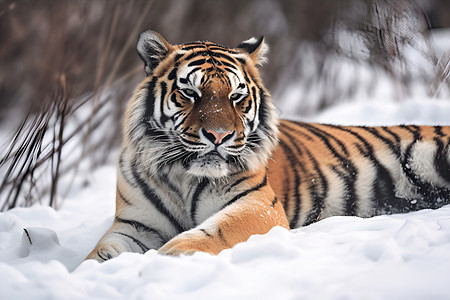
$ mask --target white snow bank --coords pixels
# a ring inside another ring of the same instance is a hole
[[[151,251],[144,255],[127,253],[102,264],[92,261],[87,261],[78,266],[114,220],[115,166],[110,165],[93,172],[80,172],[74,183],[75,187],[65,200],[63,207],[58,211],[37,205],[29,208],[16,208],[0,215],[0,294],[2,299],[237,299],[416,299],[450,299],[448,280],[450,276],[450,205],[437,210],[425,210],[413,213],[364,219],[352,217],[336,217],[327,219],[300,229],[289,231],[277,227],[264,236],[254,236],[248,241],[214,256],[198,253],[190,257],[165,257]],[[402,103],[378,102],[350,103],[330,109],[311,120],[344,124],[392,124],[403,123],[450,124],[450,103],[442,101],[416,100]],[[27,229],[30,238],[25,234],[23,228]]]
[[[415,100],[397,102],[381,101],[372,101],[344,103],[326,110],[319,115],[312,118],[310,120],[322,123],[328,123],[346,125],[368,125],[372,126],[391,125],[406,124],[429,125],[450,125],[450,103],[444,100],[428,99],[417,99]]]

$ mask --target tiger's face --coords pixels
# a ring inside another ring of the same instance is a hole
[[[236,49],[231,49],[209,42],[197,42],[171,46],[160,34],[150,31],[141,33],[137,46],[138,52],[145,63],[145,69],[148,76],[138,88],[137,96],[131,101],[128,109],[125,135],[139,147],[141,152],[146,152],[149,168],[160,168],[166,166],[180,165],[190,174],[201,177],[221,178],[235,173],[253,169],[265,164],[276,143],[277,137],[277,120],[270,96],[263,86],[256,66],[264,61],[265,46],[262,38],[258,40],[253,38],[240,44]],[[141,132],[142,138],[136,140],[136,132]]]

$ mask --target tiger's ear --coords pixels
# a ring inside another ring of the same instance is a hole
[[[267,44],[264,41],[264,36],[262,36],[258,39],[257,39],[253,37],[243,42],[237,46],[238,49],[247,54],[251,57],[255,64],[257,64],[261,65],[266,62],[267,62],[267,58],[266,56],[268,52],[269,48]]]
[[[161,34],[150,30],[148,30],[141,33],[138,40],[137,45],[137,51],[141,58],[145,64],[145,71],[147,75],[150,75],[156,66],[173,50],[173,46],[164,39]]]

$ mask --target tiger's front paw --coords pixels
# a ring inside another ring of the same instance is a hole
[[[220,247],[215,241],[214,237],[200,230],[196,230],[194,231],[188,231],[180,234],[169,241],[161,247],[158,251],[159,254],[177,256],[181,254],[187,255],[191,255],[196,252],[205,252],[213,254],[217,254],[226,247]]]

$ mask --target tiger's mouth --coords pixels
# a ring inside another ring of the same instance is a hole
[[[235,131],[231,132],[224,137],[220,141],[216,143],[216,136],[212,134],[208,135],[201,131],[199,134],[200,140],[190,140],[191,136],[185,133],[181,137],[181,143],[188,148],[190,153],[188,157],[184,159],[182,163],[187,173],[200,177],[221,178],[240,170],[242,168],[244,160],[242,156],[242,151],[246,146],[241,144],[243,138],[240,138],[239,146],[234,145],[237,134]]]
[[[222,156],[216,149],[198,157],[198,159],[206,161],[212,161],[221,160],[225,161],[225,160]]]

